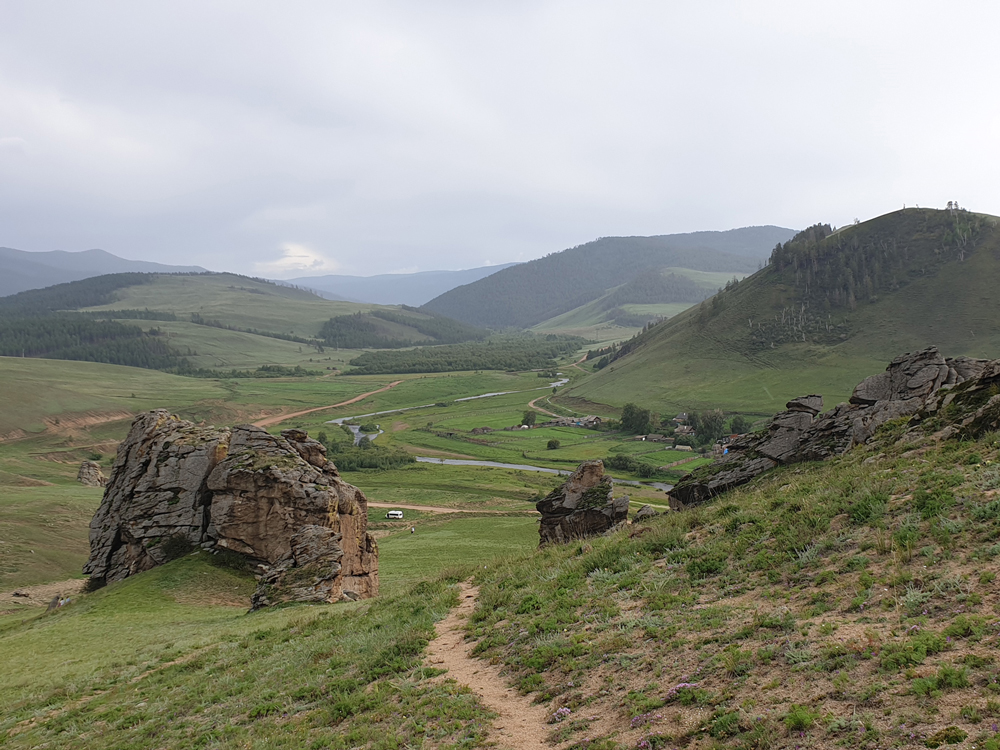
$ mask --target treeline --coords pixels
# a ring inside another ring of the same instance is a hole
[[[42,289],[30,290],[0,298],[0,317],[21,317],[45,315],[57,311],[75,310],[86,307],[93,307],[108,304],[115,300],[114,291],[128,287],[152,283],[158,274],[140,273],[117,273],[52,286]]]
[[[227,372],[202,368],[195,368],[188,366],[183,366],[172,369],[174,373],[192,377],[215,378],[271,378],[294,377],[308,377],[322,375],[322,371],[304,369],[300,366],[290,367],[278,365],[264,365],[254,370],[242,370],[232,369]]]
[[[604,308],[609,309],[628,304],[638,304],[695,303],[701,301],[712,295],[712,291],[698,284],[689,278],[673,273],[667,274],[657,271],[653,271],[642,274],[608,294],[602,302]]]
[[[207,319],[198,313],[191,313],[190,319],[193,324],[233,331],[252,334],[270,338],[314,346],[320,354],[325,351],[323,347],[323,341],[294,335],[248,328],[243,328],[226,324],[216,319]],[[264,294],[258,290],[241,288],[242,291]],[[116,317],[119,311],[113,311]]]
[[[93,319],[110,320],[141,320],[162,321],[169,322],[178,320],[177,316],[173,313],[165,311],[160,311],[145,309],[141,310],[135,309],[115,309],[117,310],[95,311],[76,311],[75,314]]]
[[[519,371],[555,367],[557,358],[573,353],[585,340],[576,337],[550,335],[543,337],[511,336],[494,338],[487,341],[419,348],[405,351],[383,351],[367,352],[352,360],[353,374],[381,374],[435,372],[475,370],[498,370]]]
[[[488,335],[488,331],[461,323],[442,316],[419,312],[414,308],[405,305],[403,309],[411,314],[389,310],[375,310],[334,317],[327,321],[320,330],[319,335],[329,346],[352,349],[372,348],[391,349],[410,347],[428,343],[441,344],[453,344],[484,339]]]
[[[158,329],[143,330],[137,326],[111,321],[94,320],[74,314],[63,314],[44,317],[30,317],[15,319],[0,317],[0,356],[33,357],[99,362],[153,369],[171,369],[184,367],[187,361],[170,347]]]
[[[489,331],[462,323],[444,316],[420,311],[416,308],[404,304],[401,309],[413,314],[407,315],[390,310],[372,310],[369,314],[387,321],[393,322],[413,328],[421,334],[432,338],[440,344],[451,344],[484,339],[489,335]]]

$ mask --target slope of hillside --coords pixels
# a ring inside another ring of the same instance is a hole
[[[455,287],[471,283],[516,264],[509,263],[456,271],[429,271],[404,274],[383,274],[367,277],[343,275],[312,276],[289,279],[288,282],[317,291],[321,296],[337,299],[386,305],[404,305],[419,306]]]
[[[205,269],[195,266],[174,266],[152,262],[128,260],[97,249],[78,252],[55,251],[45,252],[29,252],[8,248],[0,248],[0,297],[31,289],[38,289],[54,285],[112,273],[135,272],[149,273],[204,272]]]
[[[605,238],[506,269],[474,283],[453,289],[426,304],[427,309],[470,324],[493,328],[530,327],[597,299],[614,287],[634,281],[652,269],[676,267],[702,271],[743,274],[753,272],[775,244],[791,237],[794,231],[775,227],[751,227],[727,232],[710,232],[652,237],[617,237]]]
[[[805,234],[782,248],[766,268],[696,307],[655,326],[622,349],[627,353],[570,392],[577,398],[614,405],[637,400],[659,410],[718,407],[774,413],[791,397],[810,393],[825,393],[829,404],[845,399],[862,375],[881,369],[880,364],[901,352],[934,345],[959,355],[984,356],[1000,348],[1000,299],[993,293],[1000,280],[1000,235],[995,218],[961,212],[909,209],[891,213],[814,240]]]
[[[914,429],[904,419],[887,423],[871,442],[831,461],[780,468],[691,510],[666,513],[594,538],[529,551],[534,525],[529,519],[495,516],[419,522],[419,534],[396,531],[380,540],[386,594],[375,600],[327,606],[291,606],[244,614],[252,577],[200,551],[45,612],[14,601],[0,616],[0,658],[9,667],[0,674],[0,734],[12,749],[71,744],[81,748],[183,748],[199,746],[301,748],[496,747],[497,716],[486,708],[484,682],[509,691],[528,718],[535,747],[601,750],[689,748],[1000,748],[1000,621],[1000,499],[1000,439],[992,430],[942,441],[938,430],[966,413],[947,407]],[[439,657],[434,624],[455,609],[459,593],[474,605],[465,626],[474,682]],[[50,530],[62,517],[17,518]],[[462,555],[443,557],[464,540]]]

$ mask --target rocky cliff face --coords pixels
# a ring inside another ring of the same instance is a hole
[[[565,542],[602,533],[627,520],[629,497],[612,498],[612,479],[605,475],[603,461],[591,460],[581,464],[565,483],[536,504],[536,508],[542,515],[539,531],[540,535],[540,545]]]
[[[285,601],[336,601],[342,598],[367,598],[378,594],[378,549],[374,539],[367,533],[367,502],[360,490],[342,480],[334,465],[326,459],[324,447],[300,430],[285,430],[279,438],[249,424],[227,429],[200,427],[159,410],[138,416],[120,448],[102,501],[90,528],[91,554],[83,572],[109,583],[149,569],[194,548],[237,553],[258,565],[260,585],[253,599],[254,607]]]
[[[996,380],[1000,382],[1000,362],[961,357],[944,359],[935,347],[906,354],[892,361],[884,372],[866,379],[856,387],[849,401],[821,415],[822,397],[814,395],[794,399],[786,404],[786,410],[773,418],[766,431],[745,436],[730,445],[728,454],[722,461],[687,474],[670,493],[671,505],[676,508],[700,503],[721,492],[749,481],[758,475],[779,465],[827,459],[865,442],[886,422],[901,417],[912,417],[917,421],[947,406],[956,398],[979,404]],[[1000,415],[999,397],[995,406]],[[990,417],[981,415],[981,421]]]

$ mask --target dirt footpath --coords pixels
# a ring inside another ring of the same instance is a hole
[[[436,637],[428,646],[426,661],[428,665],[447,670],[447,674],[438,679],[453,679],[474,691],[483,704],[499,716],[494,721],[490,741],[503,750],[550,750],[551,746],[545,741],[549,731],[547,710],[518,693],[516,689],[510,687],[498,668],[469,656],[473,645],[464,641],[464,624],[474,609],[479,590],[469,582],[463,582],[459,591],[460,602],[447,617],[436,624]]]

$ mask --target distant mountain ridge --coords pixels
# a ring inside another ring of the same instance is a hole
[[[760,226],[714,232],[710,231],[648,237],[606,237],[509,268],[472,283],[447,291],[424,305],[425,309],[472,325],[496,328],[528,328],[599,298],[614,287],[631,282],[654,270],[673,268],[740,274],[753,273],[768,256],[773,247],[791,238],[796,230],[772,226]]]
[[[439,270],[402,274],[384,274],[368,277],[344,275],[332,275],[301,277],[277,282],[291,284],[310,289],[332,299],[375,304],[420,306],[455,287],[471,283],[515,265],[515,262],[456,271]]]
[[[61,251],[29,252],[0,246],[0,297],[21,292],[113,273],[140,272],[205,272],[206,269],[196,266],[175,266],[145,261],[128,260],[99,249],[76,252]]]

